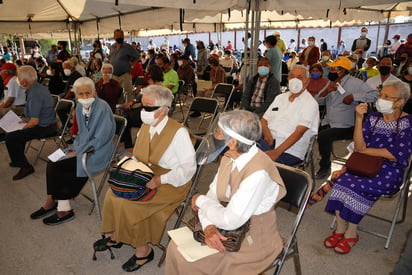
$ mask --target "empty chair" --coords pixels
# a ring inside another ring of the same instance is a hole
[[[266,270],[268,270],[275,267],[275,274],[279,274],[285,261],[288,257],[293,256],[296,274],[302,274],[301,270],[297,240],[296,235],[298,229],[306,207],[312,189],[313,181],[311,177],[306,172],[299,169],[281,164],[277,164],[277,167],[286,187],[287,193],[285,197],[280,200],[290,206],[286,209],[291,212],[295,208],[299,209],[297,215],[293,214],[291,217],[291,221],[293,221],[293,226],[282,252]]]
[[[193,134],[202,136],[209,132],[212,122],[218,111],[219,103],[217,99],[211,98],[200,97],[196,97],[192,102],[190,106],[187,114],[183,123]],[[201,113],[201,118],[191,118],[189,114],[192,112],[197,112]],[[205,120],[209,121],[208,122],[205,127],[201,127]],[[197,124],[197,126],[193,125]]]
[[[222,112],[226,111],[227,108],[232,96],[234,90],[234,86],[232,84],[220,83],[216,85],[211,96],[211,97],[222,98],[223,96],[224,100],[222,110]]]

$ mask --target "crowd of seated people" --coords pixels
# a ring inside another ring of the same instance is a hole
[[[79,57],[71,56],[65,41],[59,41],[44,58],[2,63],[0,73],[6,91],[0,105],[0,115],[12,109],[27,123],[21,130],[0,135],[5,141],[10,160],[10,166],[19,168],[12,180],[20,180],[35,172],[23,150],[27,141],[50,136],[56,133],[57,123],[52,94],[74,101],[77,105],[70,124],[75,138],[72,146],[64,151],[68,158],[55,162],[48,161],[46,170],[47,196],[41,208],[30,215],[33,220],[51,215],[42,220],[47,225],[55,225],[71,221],[76,216],[68,200],[77,196],[87,181],[87,177],[81,166],[80,156],[86,147],[93,145],[95,152],[90,160],[92,173],[98,173],[109,165],[115,128],[113,116],[121,102],[122,90],[127,94],[122,113],[129,123],[122,138],[124,148],[137,159],[152,166],[155,176],[146,186],[158,189],[155,197],[144,203],[127,201],[108,190],[105,198],[101,231],[109,236],[94,243],[95,250],[104,250],[109,247],[118,248],[124,243],[135,247],[134,255],[122,266],[125,271],[135,271],[152,260],[154,253],[149,244],[159,244],[168,219],[175,209],[186,197],[196,166],[194,150],[188,130],[168,115],[181,80],[185,82],[184,91],[192,90],[194,96],[209,96],[218,83],[236,84],[237,104],[230,103],[231,108],[238,106],[240,110],[221,115],[218,133],[229,148],[222,159],[217,175],[207,195],[194,196],[192,205],[199,213],[206,237],[206,245],[224,252],[215,227],[234,228],[250,218],[253,224],[261,221],[276,226],[275,213],[269,210],[284,194],[284,187],[272,162],[294,165],[303,161],[311,137],[316,134],[320,158],[316,179],[325,180],[330,174],[336,182],[325,210],[336,215],[337,228],[324,242],[325,246],[343,254],[348,253],[358,240],[357,225],[368,210],[380,196],[399,188],[400,179],[411,151],[411,117],[412,49],[412,34],[388,55],[377,57],[368,54],[371,41],[367,36],[367,28],[362,28],[359,38],[354,39],[352,48],[335,53],[324,44],[316,45],[317,37],[307,37],[308,44],[285,48],[279,33],[266,37],[259,57],[255,63],[248,62],[250,52],[245,53],[239,62],[233,52],[233,45],[227,48],[215,46],[207,48],[201,40],[192,45],[189,38],[182,40],[183,49],[159,48],[153,42],[145,52],[141,46],[127,44],[122,30],[115,30],[113,36],[115,42],[108,51],[99,40],[93,41],[93,50],[86,66]],[[333,142],[342,139],[354,139],[356,151],[384,157],[383,171],[371,180],[358,177],[345,170],[331,173],[331,154]],[[280,253],[281,245],[278,232],[264,232],[247,252],[256,262],[252,269],[259,273]],[[254,166],[253,171],[238,182],[229,197],[227,207],[218,206],[221,195],[219,174],[226,168],[222,164],[229,159],[235,167]],[[168,249],[166,264],[166,274],[187,273],[204,270],[217,259],[212,255],[195,264],[186,262],[172,241]],[[241,269],[244,256],[239,253],[215,266],[215,273],[221,273]],[[263,177],[255,188],[262,188],[269,184],[274,190],[270,195],[262,191],[259,196],[245,195],[243,190],[257,182],[246,179],[257,175]],[[264,240],[269,236],[273,237],[273,244],[265,257],[258,253],[266,244]],[[387,170],[392,176],[385,189],[376,187]],[[198,80],[210,81],[210,88],[200,91],[195,88]],[[246,196],[249,203],[242,206],[236,205],[235,200]],[[288,68],[287,84],[280,83],[286,75],[281,70],[283,65]],[[225,215],[235,215],[238,219],[227,222]],[[245,72],[255,68],[256,75],[247,76]],[[364,191],[363,184],[370,184],[373,191]],[[137,135],[132,136],[132,127],[139,127]],[[357,207],[358,202],[367,205],[360,211]],[[383,144],[376,142],[380,137],[388,141]],[[56,110],[63,121],[68,117]],[[251,205],[256,211],[244,211]],[[251,230],[250,234],[254,239],[257,233]],[[353,205],[346,205],[345,201],[354,201]],[[353,187],[354,178],[359,182]]]

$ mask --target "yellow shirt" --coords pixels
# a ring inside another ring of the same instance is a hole
[[[361,68],[360,71],[362,72],[366,71],[367,73],[367,77],[368,79],[375,76],[380,74],[379,70],[375,67],[369,69]]]

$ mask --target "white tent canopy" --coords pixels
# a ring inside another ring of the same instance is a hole
[[[82,37],[111,36],[114,29],[119,28],[138,35],[140,31],[163,29],[164,33],[172,31],[180,32],[181,27],[184,32],[218,31],[218,30],[244,27],[244,9],[248,9],[250,0],[210,0],[206,1],[194,0],[116,0],[38,0],[34,1],[18,0],[4,0],[0,6],[0,33],[7,33],[25,37],[50,38],[67,37],[67,29],[79,31]],[[411,15],[412,1],[370,0],[338,0],[334,1],[326,0],[308,1],[272,0],[268,1],[256,0],[262,13],[261,22],[262,26],[283,28],[312,26],[310,27],[337,26],[359,24],[369,21],[378,21],[399,15]]]

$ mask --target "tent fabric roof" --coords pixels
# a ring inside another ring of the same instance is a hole
[[[22,36],[45,36],[56,37],[63,33],[67,38],[67,29],[73,27],[70,22],[80,22],[80,26],[82,37],[97,37],[98,27],[100,36],[111,36],[114,29],[120,27],[126,31],[136,31],[160,29],[180,31],[179,9],[184,7],[184,31],[215,31],[218,23],[220,28],[236,28],[243,27],[245,19],[243,10],[248,7],[248,0],[211,0],[205,1],[183,0],[139,0],[118,0],[119,5],[115,6],[115,0],[38,0],[34,1],[18,0],[3,0],[3,4],[0,4],[0,33],[7,33]],[[331,1],[327,0],[307,1],[273,0],[267,1],[259,0],[259,10],[263,10],[262,17],[262,25],[266,24],[271,27],[295,27],[297,23],[301,26],[328,26],[332,22],[334,26],[347,24],[358,24],[368,21],[376,21],[386,19],[387,13],[380,11],[399,10],[403,11],[403,15],[410,15],[412,8],[412,1],[370,0],[349,0]],[[392,17],[400,13],[392,12]]]

